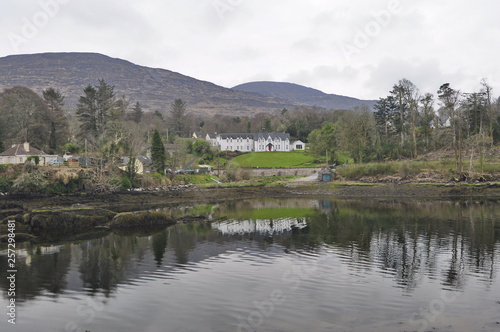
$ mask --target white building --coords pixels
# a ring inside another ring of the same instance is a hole
[[[264,133],[244,134],[239,133],[235,134],[206,134],[206,141],[210,142],[212,146],[216,147],[222,151],[260,152],[269,151],[291,151],[292,147],[290,143],[290,135],[286,133]]]
[[[298,150],[305,150],[305,143],[299,140],[292,142],[292,149],[293,151]]]

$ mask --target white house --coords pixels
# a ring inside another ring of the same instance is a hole
[[[21,164],[26,162],[29,157],[39,157],[39,164],[43,166],[60,164],[61,160],[60,161],[61,157],[56,155],[50,155],[40,150],[30,146],[29,142],[26,142],[22,144],[15,144],[10,148],[0,154],[0,164]]]
[[[305,143],[299,140],[292,142],[292,149],[293,151],[298,150],[305,150]]]
[[[256,133],[252,134],[248,133],[237,133],[235,134],[207,134],[206,139],[213,146],[222,151],[260,152],[269,151],[291,151],[292,148],[290,142],[290,135],[286,133]]]

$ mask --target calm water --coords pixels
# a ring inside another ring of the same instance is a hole
[[[7,260],[5,246],[1,247],[0,258],[1,316],[0,331],[89,331],[93,332],[134,331],[274,331],[500,331],[500,204],[493,202],[431,202],[295,200],[233,201],[225,204],[184,207],[187,213],[205,214],[214,221],[210,224],[186,224],[159,231],[139,234],[107,234],[83,240],[43,245],[18,245],[17,325],[7,324]]]

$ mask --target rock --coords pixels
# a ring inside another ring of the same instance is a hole
[[[130,212],[117,214],[109,224],[110,228],[119,228],[153,226],[167,226],[174,225],[177,221],[171,217],[167,214],[163,212],[155,211],[141,211],[139,212]]]
[[[112,220],[116,213],[103,209],[80,208],[78,209],[70,209],[50,210],[34,211],[28,215],[29,223],[32,232],[36,234],[39,233],[52,230],[61,230],[68,231],[88,229],[93,228],[100,225],[104,225]]]

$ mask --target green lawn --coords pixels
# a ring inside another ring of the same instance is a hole
[[[260,219],[269,219],[292,218],[302,218],[313,215],[315,212],[315,210],[311,208],[265,208],[261,209],[256,209],[237,211],[232,212],[228,213],[228,218],[247,219],[257,220]]]
[[[317,166],[314,162],[314,158],[301,152],[254,152],[241,155],[231,160],[242,167],[276,168],[281,167],[313,167]]]

